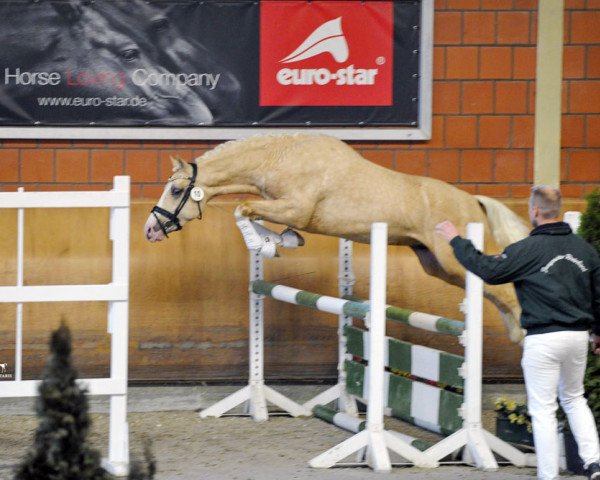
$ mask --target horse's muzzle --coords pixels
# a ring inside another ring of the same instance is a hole
[[[157,220],[154,215],[150,215],[144,227],[144,231],[146,239],[151,242],[162,241],[166,236]]]

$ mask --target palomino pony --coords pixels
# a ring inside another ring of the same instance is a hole
[[[404,174],[384,168],[366,160],[344,142],[329,136],[305,134],[284,134],[257,136],[225,143],[197,158],[192,165],[173,158],[174,170],[157,205],[145,224],[145,235],[149,241],[160,241],[170,232],[179,229],[187,222],[199,216],[206,205],[213,197],[226,194],[253,194],[263,198],[243,200],[236,213],[252,219],[262,219],[303,231],[345,238],[356,242],[369,243],[371,223],[387,222],[390,244],[410,246],[414,250],[426,272],[449,283],[465,288],[465,271],[456,260],[447,242],[434,233],[435,224],[450,219],[464,235],[468,222],[484,223],[487,242],[486,252],[497,253],[508,244],[525,237],[530,229],[523,220],[501,203],[491,198],[471,195],[437,179]],[[519,324],[520,309],[512,285],[485,285],[485,294],[499,309],[512,341],[521,342],[523,334]]]

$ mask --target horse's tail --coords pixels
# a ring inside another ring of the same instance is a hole
[[[476,195],[477,200],[485,211],[492,233],[497,244],[503,248],[510,244],[525,238],[529,233],[530,229],[529,225],[520,217],[505,205],[499,201],[486,196]]]

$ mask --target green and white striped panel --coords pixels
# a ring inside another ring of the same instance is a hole
[[[459,411],[463,403],[463,396],[425,383],[412,380],[389,372],[385,372],[384,381],[384,389],[387,393],[386,407],[391,415],[437,433],[451,434],[462,427],[463,420],[460,416]],[[345,365],[346,373],[346,386],[348,393],[368,402],[369,384],[368,367],[357,362],[346,361]]]
[[[384,358],[385,366],[398,371],[405,372],[418,377],[455,388],[464,388],[464,379],[459,375],[459,370],[464,363],[464,357],[435,349],[413,344],[386,336],[384,348]],[[347,339],[347,351],[352,355],[369,360],[369,332],[353,326],[347,326],[343,328]]]
[[[398,375],[390,375],[388,387],[388,397],[387,406],[391,411],[391,415],[429,430],[447,435],[453,433],[461,428],[463,424],[463,420],[459,412],[464,400],[463,396],[425,383],[414,381]]]

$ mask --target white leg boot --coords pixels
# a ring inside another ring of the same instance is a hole
[[[289,227],[281,233],[283,234],[278,234],[256,222],[240,214],[239,207],[235,210],[236,224],[240,231],[249,250],[257,250],[264,257],[271,258],[277,255],[276,245],[280,245],[284,248],[296,248],[304,245],[304,238]]]

